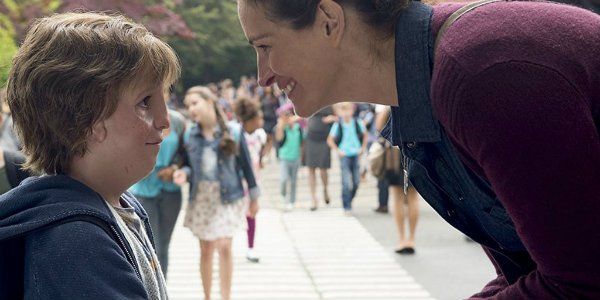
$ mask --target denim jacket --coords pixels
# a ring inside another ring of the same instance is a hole
[[[241,129],[230,125],[229,130],[238,146],[238,155],[225,156],[220,151],[216,150],[218,159],[217,166],[218,180],[220,187],[220,193],[222,204],[232,203],[241,200],[244,196],[244,189],[242,183],[242,177],[246,180],[249,191],[250,200],[257,200],[260,195],[260,190],[257,184],[252,168],[250,156]],[[206,147],[218,146],[222,134],[221,130],[216,132],[214,141],[207,141],[202,134],[201,128],[197,123],[190,127],[186,133],[185,142],[185,146],[187,150],[187,166],[182,169],[188,174],[190,185],[190,196],[189,200],[191,201],[197,192],[197,182],[205,178],[205,174],[202,174],[202,163],[203,152]]]
[[[395,57],[397,89],[400,107],[392,107],[391,120],[382,132],[394,145],[398,145],[408,159],[409,179],[424,199],[451,225],[481,244],[493,258],[509,283],[513,283],[522,275],[534,269],[535,265],[517,234],[515,227],[505,209],[492,190],[488,182],[474,173],[462,163],[443,128],[433,114],[430,98],[430,87],[433,64],[433,41],[431,24],[432,8],[417,1],[410,3],[410,7],[399,18],[396,29]]]

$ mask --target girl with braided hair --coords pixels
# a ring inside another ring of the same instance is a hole
[[[249,215],[253,217],[258,209],[257,201],[260,191],[256,183],[244,137],[238,130],[227,125],[220,107],[217,104],[217,99],[207,87],[194,87],[187,92],[184,101],[194,123],[183,137],[187,153],[187,165],[174,173],[174,181],[181,186],[189,179],[190,185],[190,197],[184,223],[200,241],[201,260],[200,269],[205,299],[211,298],[213,255],[215,249],[219,254],[220,290],[222,299],[226,300],[230,299],[231,283],[233,269],[232,250],[232,238],[237,230],[243,230],[246,226],[246,212],[243,200],[244,196],[243,179],[247,183],[250,199]]]

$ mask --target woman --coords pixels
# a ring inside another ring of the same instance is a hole
[[[326,107],[308,119],[308,123],[304,147],[304,152],[302,156],[302,165],[308,167],[309,181],[309,185],[312,204],[309,210],[314,211],[318,208],[318,203],[316,193],[316,170],[319,169],[323,192],[323,201],[329,206],[330,200],[328,189],[328,170],[331,166],[331,151],[327,144],[327,140],[332,124],[337,121],[337,117],[335,116],[331,107]]]
[[[279,95],[280,94],[279,90],[275,87],[268,86],[263,89],[263,93],[260,97],[261,109],[263,113],[263,117],[264,123],[263,128],[267,135],[267,140],[265,145],[263,149],[262,157],[266,159],[267,162],[270,158],[271,150],[273,146],[274,134],[274,130],[277,123],[277,118],[276,109],[280,106]]]
[[[599,217],[600,201],[600,140],[597,127],[600,122],[600,17],[588,11],[566,5],[541,2],[494,2],[474,9],[455,22],[444,35],[434,53],[434,41],[442,24],[464,4],[445,4],[433,8],[419,2],[358,0],[352,1],[317,0],[309,1],[274,0],[270,1],[238,0],[238,12],[246,37],[257,52],[259,83],[265,87],[276,82],[292,100],[299,115],[308,116],[324,106],[351,99],[394,106],[388,134],[393,143],[399,145],[408,159],[410,181],[429,204],[452,225],[483,245],[498,271],[498,277],[472,298],[521,299],[600,298],[600,256]]]

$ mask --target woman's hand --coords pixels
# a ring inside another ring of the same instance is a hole
[[[325,117],[324,117],[321,119],[323,123],[328,124],[330,124],[338,121],[338,117],[334,115],[329,115]]]

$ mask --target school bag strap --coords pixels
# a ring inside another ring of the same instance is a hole
[[[466,13],[478,7],[491,3],[505,1],[503,0],[480,0],[468,4],[462,7],[456,11],[448,17],[439,30],[434,44],[434,54],[444,34],[452,24],[456,21]]]
[[[357,135],[357,136],[361,144],[362,144],[363,137],[365,133],[364,133],[359,124],[357,119],[358,118],[352,117]],[[338,120],[338,132],[335,138],[335,144],[339,146],[339,145],[341,143],[343,136],[342,120]]]

